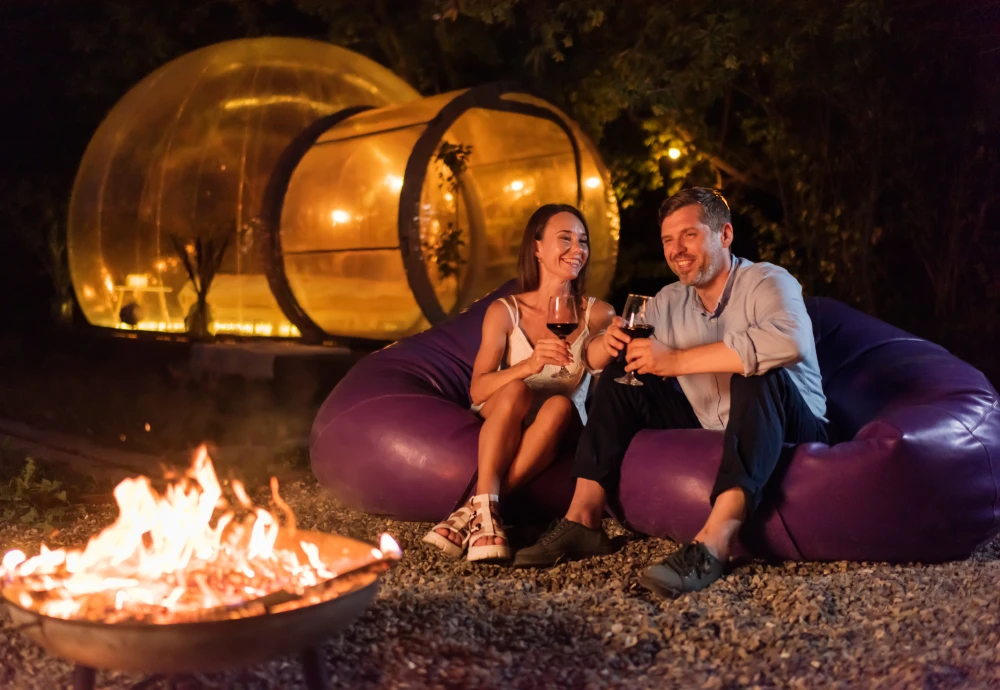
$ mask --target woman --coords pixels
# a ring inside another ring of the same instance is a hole
[[[458,558],[468,549],[468,561],[508,559],[512,554],[499,516],[499,498],[534,478],[553,461],[559,442],[570,427],[586,421],[584,403],[591,372],[599,371],[612,360],[598,338],[616,315],[610,304],[583,296],[589,252],[587,223],[580,211],[571,205],[551,204],[540,207],[530,218],[525,229],[518,262],[518,294],[497,300],[488,307],[483,324],[481,345],[474,364],[470,389],[473,408],[484,420],[479,439],[478,476],[475,495],[427,534],[423,540]],[[579,324],[564,342],[546,328],[550,296],[576,295]],[[572,376],[562,379],[554,376],[564,364]]]

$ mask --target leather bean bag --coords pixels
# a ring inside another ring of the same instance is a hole
[[[788,446],[758,513],[744,526],[736,552],[778,559],[813,560],[940,561],[964,557],[1000,531],[1000,413],[997,392],[981,372],[941,348],[831,299],[807,298],[836,443]],[[312,469],[320,482],[350,508],[412,521],[439,521],[465,496],[476,468],[479,419],[469,411],[469,382],[487,305],[510,289],[507,285],[447,323],[405,339],[362,359],[333,390],[314,421],[310,445]],[[637,532],[681,541],[691,540],[709,514],[709,494],[721,457],[721,433],[707,430],[646,430],[637,435],[624,459],[619,496],[611,504],[613,514]],[[555,464],[508,505],[530,506],[550,516],[563,513],[572,493],[570,442]]]

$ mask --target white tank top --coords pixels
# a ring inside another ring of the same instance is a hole
[[[595,298],[590,297],[585,312],[582,329],[570,347],[573,362],[566,367],[572,376],[565,378],[552,378],[561,368],[556,365],[545,365],[542,371],[523,379],[533,393],[533,404],[529,417],[529,421],[547,398],[559,394],[564,395],[572,401],[577,409],[584,424],[587,420],[585,405],[587,391],[590,380],[590,374],[583,362],[583,347],[590,333],[590,314]],[[513,325],[507,340],[506,354],[500,365],[499,370],[511,367],[530,357],[534,349],[520,325],[520,311],[516,297],[510,296],[510,303],[505,297],[499,300],[508,309]],[[471,408],[477,412],[481,405]]]

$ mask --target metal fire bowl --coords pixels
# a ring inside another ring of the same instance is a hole
[[[370,584],[322,602],[287,611],[233,619],[165,624],[121,623],[112,624],[83,620],[67,620],[43,615],[6,599],[12,620],[23,634],[52,654],[94,668],[132,672],[167,673],[220,670],[254,663],[304,649],[340,632],[361,616],[378,594],[379,579],[378,575]],[[279,536],[278,545],[296,543],[299,538],[311,541],[319,547],[321,559],[341,572],[345,569],[337,566],[346,559],[358,562],[370,561],[372,545],[350,538],[313,531],[299,530],[295,542],[285,531]]]

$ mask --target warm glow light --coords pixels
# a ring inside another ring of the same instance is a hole
[[[333,224],[342,224],[346,223],[350,221],[350,215],[346,212],[340,209],[332,210],[331,217]]]
[[[167,264],[165,260],[160,260],[156,262],[155,266],[156,270],[160,272],[164,271],[167,267]]]
[[[6,571],[12,570],[22,563],[27,559],[26,555],[21,551],[15,549],[5,554],[0,565],[0,568]]]
[[[454,196],[450,193],[445,193],[444,197],[446,201],[450,202],[453,201]]]
[[[105,275],[104,284],[108,292],[114,292],[114,285],[112,280],[109,275]]]
[[[148,287],[149,277],[147,274],[128,274],[126,278],[126,284],[129,288],[136,289],[143,289]]]
[[[385,181],[386,185],[390,187],[392,190],[397,192],[400,191],[403,185],[403,179],[399,176],[390,174],[386,176]]]
[[[524,188],[524,183],[519,180],[515,180],[510,183],[510,189],[513,191],[520,191]]]
[[[387,532],[380,535],[380,550],[384,556],[392,557],[397,559],[402,557],[402,552],[396,541]]]
[[[87,285],[83,285],[81,289],[83,296],[87,299],[93,299],[95,296],[95,292],[91,286]]]
[[[223,104],[224,110],[232,110],[290,104],[295,105],[303,105],[312,110],[324,112],[330,109],[329,103],[312,99],[305,96],[289,95],[272,95],[256,97],[247,97],[230,99]]]
[[[595,177],[590,177],[585,180],[585,186],[591,189],[596,189],[601,185],[601,181],[599,177],[593,176]]]
[[[668,149],[667,154],[669,158],[675,160],[681,156],[681,152],[678,148],[672,147]]]
[[[169,332],[181,332],[187,330],[182,320],[170,322],[162,321],[142,320],[135,325],[134,330]],[[133,330],[133,327],[127,324],[119,322],[115,327],[120,330]]]

